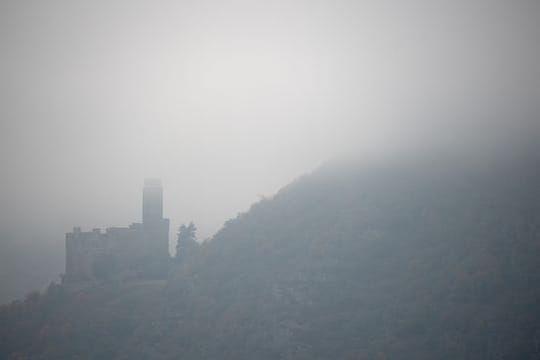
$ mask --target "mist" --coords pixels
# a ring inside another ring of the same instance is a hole
[[[141,219],[141,190],[144,177],[161,177],[164,188],[164,215],[171,219],[171,250],[178,225],[192,221],[197,224],[199,241],[210,238],[225,222],[261,198],[274,195],[281,187],[333,158],[352,153],[367,160],[395,153],[450,153],[459,157],[494,156],[537,141],[540,109],[540,4],[536,1],[460,1],[456,2],[318,1],[7,1],[0,3],[0,167],[3,171],[0,192],[0,302],[5,302],[56,279],[63,270],[64,235],[76,225],[87,229],[129,224]]]

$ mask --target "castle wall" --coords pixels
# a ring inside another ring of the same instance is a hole
[[[94,230],[91,232],[82,232],[79,228],[75,228],[73,232],[66,234],[66,280],[73,281],[81,281],[92,280],[94,277],[94,267],[95,259],[108,252],[108,243],[105,235],[98,230]]]

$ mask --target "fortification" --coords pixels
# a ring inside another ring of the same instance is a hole
[[[146,179],[143,190],[142,223],[134,223],[127,227],[115,227],[107,228],[104,233],[99,229],[94,229],[89,232],[83,232],[80,227],[75,227],[72,232],[66,234],[66,264],[64,282],[70,283],[103,280],[117,280],[151,278],[160,278],[165,274],[170,260],[168,247],[169,235],[169,220],[163,217],[163,190],[160,179]]]

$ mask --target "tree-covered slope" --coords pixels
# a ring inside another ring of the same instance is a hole
[[[494,166],[425,161],[379,165],[327,166],[290,184],[272,198],[260,201],[247,212],[230,221],[192,256],[174,265],[167,284],[107,284],[78,291],[55,287],[46,293],[0,309],[0,353],[5,358],[78,358],[295,359],[539,359],[540,351],[540,173],[537,161],[507,162]]]

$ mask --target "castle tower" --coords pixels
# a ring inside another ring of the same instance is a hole
[[[169,257],[169,220],[163,218],[163,189],[160,179],[145,179],[143,190],[142,219],[143,230],[146,246],[146,254],[164,259]]]
[[[143,224],[147,224],[156,223],[163,219],[163,190],[161,182],[159,179],[145,179],[143,191],[143,199],[142,218]]]

